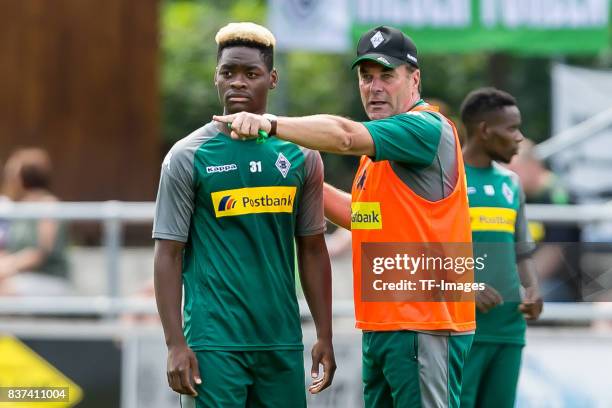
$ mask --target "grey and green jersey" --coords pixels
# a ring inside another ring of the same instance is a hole
[[[175,144],[163,161],[153,229],[153,238],[186,242],[183,261],[184,311],[184,333],[190,347],[195,350],[289,350],[302,348],[302,338],[295,284],[294,236],[316,235],[325,232],[322,195],[323,167],[319,153],[301,148],[291,143],[272,138],[259,145],[255,140],[237,141],[219,132],[214,123],[209,123]]]
[[[526,324],[522,314],[517,310],[520,303],[520,281],[517,268],[517,261],[533,252],[534,245],[530,235],[525,214],[525,198],[516,174],[495,163],[491,167],[479,168],[466,165],[466,170],[474,252],[474,257],[485,257],[484,269],[475,268],[475,280],[489,285],[496,289],[504,299],[504,303],[485,313],[477,312],[477,326],[474,342],[484,342],[524,344]]]
[[[413,191],[420,196],[431,201],[437,201],[449,195],[454,189],[458,176],[456,158],[456,141],[452,126],[440,113],[428,111],[410,111],[386,118],[363,123],[371,135],[374,142],[376,154],[372,161],[379,161],[388,160],[397,176]],[[411,109],[427,105],[423,100],[419,100]]]

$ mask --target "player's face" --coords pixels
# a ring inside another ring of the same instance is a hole
[[[521,115],[517,106],[506,106],[500,110],[489,115],[485,122],[485,130],[486,136],[485,147],[487,152],[492,159],[504,163],[509,163],[518,152],[519,144],[524,138],[520,130],[521,122]]]
[[[254,48],[239,46],[224,48],[218,63],[215,75],[215,85],[218,91],[219,98],[223,105],[225,115],[244,111],[261,114],[266,111],[268,91],[276,86],[277,80],[277,74],[275,70],[269,71],[264,62],[260,51]]]
[[[364,61],[358,66],[359,86],[362,103],[369,118],[373,120],[384,118],[408,111],[416,101],[416,96],[418,93],[418,87],[420,79],[420,70],[410,72],[405,64],[393,69],[389,68],[372,61]]]

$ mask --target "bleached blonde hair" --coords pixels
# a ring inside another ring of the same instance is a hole
[[[229,43],[244,41],[250,43],[254,43],[259,44],[265,47],[275,47],[276,41],[274,35],[266,28],[260,25],[250,22],[241,22],[237,23],[230,23],[220,29],[215,36],[215,41],[220,48]]]

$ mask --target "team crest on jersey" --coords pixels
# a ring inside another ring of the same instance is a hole
[[[488,196],[494,196],[495,194],[495,190],[493,186],[494,185],[484,185],[483,189],[485,194]]]
[[[280,172],[282,175],[285,179],[290,169],[291,165],[290,161],[281,153],[279,153],[279,155],[276,161],[275,165],[276,167]]]
[[[504,182],[502,185],[502,192],[509,204],[512,204],[514,200],[514,193],[510,187]]]

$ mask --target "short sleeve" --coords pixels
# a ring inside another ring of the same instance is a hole
[[[442,133],[442,122],[439,116],[430,112],[414,112],[409,112],[378,120],[363,123],[370,133],[374,141],[376,153],[374,159],[376,161],[391,160],[418,167],[426,167],[432,164],[436,156]]]
[[[187,242],[194,205],[193,156],[189,151],[174,147],[168,154],[163,162],[158,192],[156,201],[153,231],[153,238]]]
[[[305,156],[305,181],[302,190],[301,198],[298,207],[295,236],[309,236],[324,233],[326,229],[326,222],[324,217],[323,200],[323,177],[324,172],[323,163],[319,152],[306,149],[302,149]]]
[[[525,213],[525,195],[520,185],[518,186],[519,196],[519,206],[515,223],[515,237],[517,261],[530,256],[535,251],[536,247],[529,230],[528,223]]]

